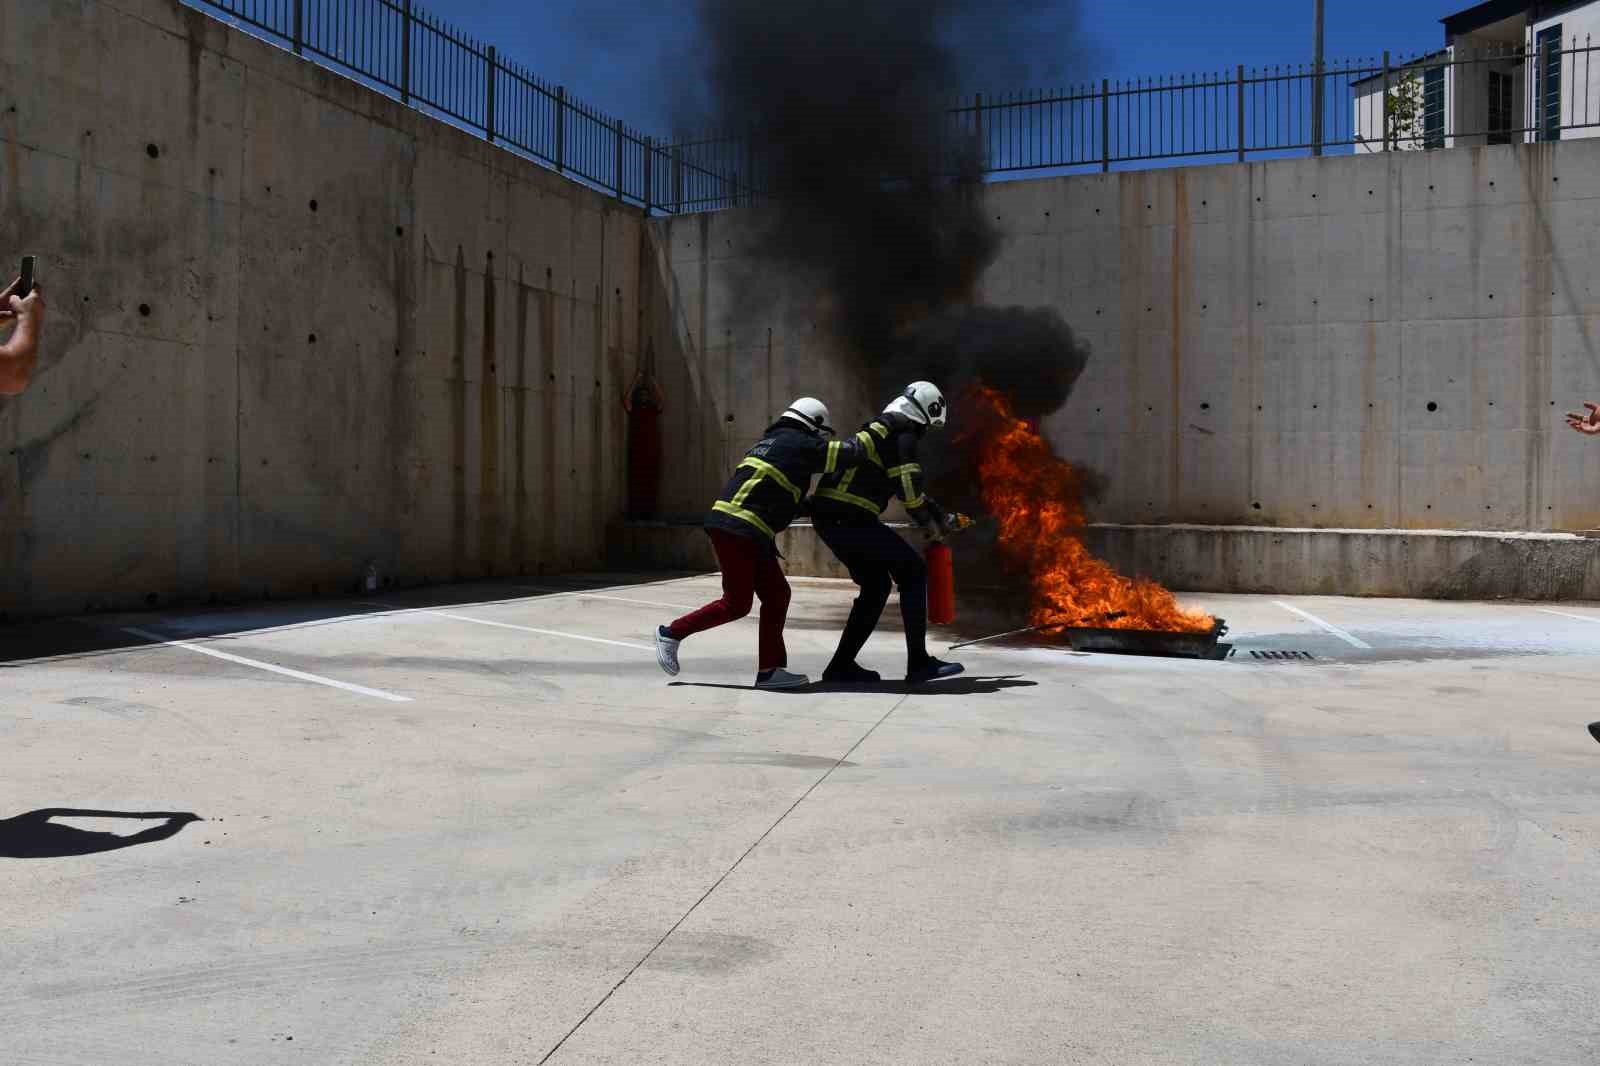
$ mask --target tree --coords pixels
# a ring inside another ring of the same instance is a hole
[[[1422,124],[1424,94],[1422,80],[1414,69],[1401,74],[1385,96],[1385,117],[1384,144],[1385,150],[1416,150],[1424,147]]]

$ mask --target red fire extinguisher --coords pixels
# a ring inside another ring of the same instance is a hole
[[[647,346],[645,360],[624,398],[624,407],[628,415],[628,478],[627,513],[630,518],[654,517],[658,512],[660,477],[662,462],[660,418],[662,409],[661,392],[649,370],[653,360],[653,343]]]
[[[925,549],[925,558],[928,574],[928,620],[934,624],[950,624],[956,620],[953,568],[953,558],[949,545],[941,539],[930,542]],[[972,524],[972,520],[964,514],[950,514],[945,522],[952,532],[963,530]]]

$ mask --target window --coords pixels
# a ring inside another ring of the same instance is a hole
[[[1561,77],[1562,73],[1561,26],[1557,25],[1539,32],[1537,39],[1537,87],[1535,110],[1539,139],[1547,141],[1559,140],[1561,132]]]
[[[1445,143],[1445,67],[1435,66],[1425,70],[1423,81],[1423,146],[1428,149],[1443,148]]]
[[[1488,103],[1487,144],[1512,144],[1511,132],[1513,108],[1512,99],[1512,79],[1510,74],[1497,71],[1488,71],[1487,99]]]

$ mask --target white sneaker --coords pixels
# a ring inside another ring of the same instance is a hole
[[[672,638],[667,635],[666,627],[660,625],[655,632],[655,644],[657,661],[663,671],[669,676],[677,676],[680,671],[678,659],[678,650],[681,640]]]
[[[756,689],[771,690],[777,690],[804,687],[810,684],[810,680],[807,675],[792,673],[783,668],[775,668],[758,674],[755,683]]]

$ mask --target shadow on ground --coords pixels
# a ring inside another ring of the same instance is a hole
[[[203,820],[192,812],[123,812],[93,809],[43,808],[0,821],[0,858],[49,858],[86,855],[156,842],[174,836],[190,823]],[[51,821],[58,817],[145,820],[162,820],[160,824],[127,836],[83,829]]]
[[[613,589],[693,576],[683,573],[607,574],[589,581],[582,577],[510,577],[350,596],[256,602],[222,607],[171,608],[146,612],[107,613],[0,625],[0,669],[34,660],[85,657],[147,646],[151,641],[126,632],[127,627],[144,629],[164,639],[200,640],[239,635],[267,628],[313,625],[358,615],[417,609],[445,608],[539,598],[595,589]]]
[[[917,685],[893,681],[874,683],[834,683],[820,682],[792,689],[758,690],[752,685],[677,681],[669,683],[671,687],[697,687],[715,689],[753,691],[770,691],[776,695],[832,693],[887,694],[913,694],[921,696],[965,696],[990,694],[1011,688],[1034,687],[1039,683],[1024,679],[1017,675],[998,676],[965,676]]]

